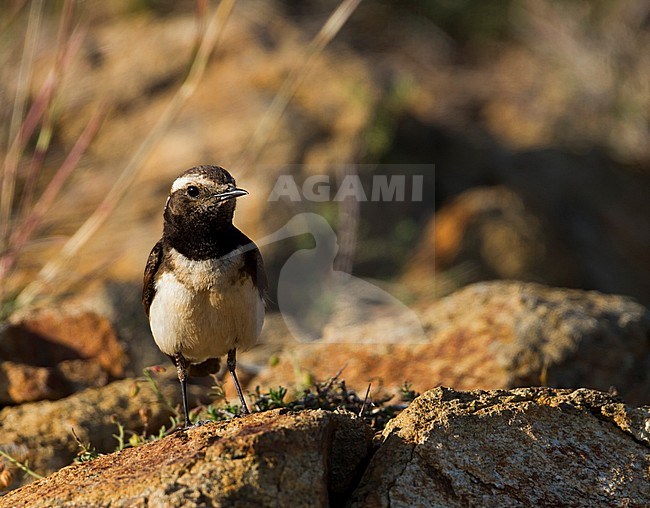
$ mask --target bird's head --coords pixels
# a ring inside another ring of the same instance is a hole
[[[189,230],[200,230],[205,229],[212,230],[230,226],[233,218],[236,198],[248,194],[246,190],[236,187],[235,179],[223,168],[216,166],[199,166],[187,170],[174,181],[165,208],[164,214],[165,226],[169,226]]]

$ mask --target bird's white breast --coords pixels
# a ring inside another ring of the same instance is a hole
[[[225,259],[196,261],[189,259],[172,250],[171,257],[173,270],[164,272],[156,282],[156,290],[150,310],[150,323],[155,342],[163,353],[170,355],[180,353],[194,363],[226,354],[232,348],[247,349],[254,345],[261,331],[264,315],[264,304],[250,277],[243,272],[243,256],[236,254]]]

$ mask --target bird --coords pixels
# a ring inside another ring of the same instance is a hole
[[[264,320],[267,289],[267,280],[262,256],[255,243],[233,224],[236,198],[247,195],[247,191],[237,186],[235,180],[227,170],[219,166],[202,165],[188,169],[174,180],[164,208],[162,237],[152,249],[145,266],[142,295],[142,301],[156,346],[175,363],[181,389],[185,426],[190,426],[187,390],[188,375],[199,376],[219,371],[221,357],[227,354],[227,367],[232,377],[241,405],[242,415],[250,412],[236,373],[236,350],[247,350],[257,342]]]

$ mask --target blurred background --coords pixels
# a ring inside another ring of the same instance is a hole
[[[2,316],[15,316],[35,305],[84,304],[108,315],[122,338],[128,356],[127,373],[139,373],[142,367],[163,360],[153,345],[140,303],[141,275],[150,249],[160,236],[164,203],[172,180],[188,167],[209,163],[227,167],[250,195],[239,201],[235,223],[255,240],[273,233],[299,212],[316,212],[328,220],[340,243],[333,267],[379,286],[410,307],[426,304],[468,284],[483,280],[510,279],[629,295],[647,306],[650,301],[650,4],[646,1],[446,0],[343,2],[326,1],[88,0],[82,2],[0,0],[0,157],[3,163],[0,203],[0,267]],[[376,174],[424,175],[422,201],[362,203],[268,201],[269,195],[282,174],[301,182],[310,175],[329,175],[333,186],[352,170],[366,185]],[[279,272],[296,249],[313,247],[313,239],[303,234],[263,246],[275,312]],[[284,323],[272,313],[267,321],[263,343],[282,341]]]

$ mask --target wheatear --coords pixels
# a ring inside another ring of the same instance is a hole
[[[232,224],[236,198],[249,193],[236,187],[235,180],[225,169],[215,166],[198,166],[184,172],[174,182],[164,210],[163,236],[152,249],[145,268],[142,300],[156,344],[176,365],[182,392],[185,426],[189,425],[187,382],[187,375],[206,375],[219,369],[219,358],[227,353],[227,367],[231,374],[242,405],[242,413],[249,412],[236,372],[236,350],[249,348],[255,344],[262,328],[265,309],[266,276],[261,255],[255,244]]]

